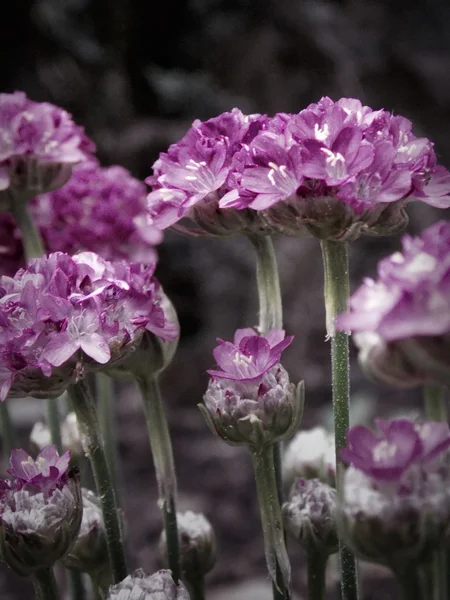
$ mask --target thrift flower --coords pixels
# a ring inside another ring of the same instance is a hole
[[[282,351],[292,342],[292,337],[285,338],[284,330],[274,330],[263,336],[256,335],[250,328],[236,331],[233,343],[221,341],[213,353],[222,371],[212,370],[207,372],[212,376],[204,398],[205,406],[200,408],[211,429],[226,441],[233,444],[249,444],[253,446],[266,445],[290,436],[297,429],[301,416],[303,404],[303,387],[301,383],[297,388],[290,383],[288,374],[279,362]]]
[[[171,576],[170,571],[165,570],[161,570],[150,576],[146,576],[142,569],[138,569],[131,575],[126,578],[120,583],[111,587],[107,596],[107,600],[189,600],[189,595],[186,589],[182,583],[175,584]]]
[[[447,424],[431,422],[415,424],[405,419],[390,421],[378,420],[376,432],[361,426],[350,429],[348,435],[348,447],[341,452],[342,459],[351,465],[344,474],[344,495],[340,510],[347,541],[358,555],[368,560],[385,564],[394,570],[403,569],[408,565],[425,561],[444,539],[450,514],[450,501],[449,492],[450,474],[447,457],[450,444],[450,431]]]
[[[29,395],[37,397],[58,396],[70,384],[83,377],[86,371],[115,367],[138,347],[146,331],[165,340],[177,339],[178,325],[167,320],[160,303],[162,297],[159,285],[153,276],[154,266],[135,265],[122,262],[111,263],[103,260],[94,253],[84,252],[71,257],[62,253],[55,253],[43,258],[31,260],[27,269],[18,271],[14,278],[0,277],[0,341],[2,348],[0,355],[0,397]]]
[[[68,112],[47,102],[38,103],[31,100],[22,92],[15,92],[11,94],[0,94],[0,191],[10,189],[28,192],[31,196],[60,187],[70,176],[72,165],[82,161],[95,150],[95,146],[86,136],[82,127],[76,126]],[[10,210],[6,195],[1,194],[2,210]]]
[[[284,454],[282,465],[283,479],[287,488],[290,489],[296,479],[318,479],[332,486],[335,486],[336,470],[336,464],[334,436],[321,427],[316,427],[312,429],[300,431],[296,434],[288,446]]]
[[[81,497],[78,474],[67,471],[71,453],[66,453],[60,458],[54,446],[47,446],[35,460],[22,450],[13,450],[11,457],[11,468],[9,472],[13,479],[2,481],[0,485],[0,556],[14,571],[21,575],[28,575],[45,568],[50,568],[66,554],[76,537],[80,526],[82,515]]]
[[[378,280],[366,279],[360,288],[351,297],[348,311],[337,318],[337,327],[342,330],[350,330],[355,333],[355,341],[360,349],[360,361],[369,373],[382,380],[395,385],[407,387],[428,381],[450,383],[450,289],[448,274],[450,266],[450,223],[441,221],[428,228],[418,237],[405,236],[402,241],[402,250],[381,261],[378,266]]]

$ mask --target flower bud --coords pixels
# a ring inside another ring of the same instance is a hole
[[[292,337],[285,338],[285,332],[281,330],[273,330],[265,336],[256,335],[252,329],[236,330],[233,343],[220,341],[213,354],[221,370],[210,370],[211,379],[204,397],[204,405],[198,405],[211,430],[229,444],[248,444],[256,449],[289,437],[296,431],[300,422],[303,408],[303,382],[296,386],[289,381],[289,376],[279,362],[282,352],[292,341]]]
[[[188,581],[200,579],[214,567],[216,560],[216,541],[214,532],[210,523],[204,515],[195,513],[191,511],[183,513],[177,513],[177,522],[179,541],[180,556],[181,568]],[[165,562],[167,562],[167,554],[166,535],[163,530],[160,540],[160,552]]]
[[[78,534],[74,543],[69,551],[62,560],[62,562],[66,568],[78,571],[95,574],[108,568],[108,557],[105,530],[100,501],[92,491],[82,488],[81,492],[82,494],[83,514],[80,528]]]
[[[316,427],[312,429],[300,431],[295,435],[286,450],[283,459],[282,468],[283,478],[286,488],[290,489],[297,478],[304,479],[318,479],[332,486],[335,486],[336,470],[336,466],[334,436],[329,433],[322,427]]]
[[[84,452],[82,446],[78,428],[76,415],[74,412],[69,412],[60,425],[62,446],[64,451],[70,451],[72,458],[84,456]],[[46,446],[51,445],[51,434],[48,426],[41,422],[36,422],[30,434],[30,441],[38,450],[42,450]]]
[[[66,472],[70,456],[59,457],[54,446],[49,446],[43,450],[36,461],[19,450],[13,451],[11,462],[12,468],[9,472],[16,479],[0,481],[0,556],[18,575],[29,575],[39,570],[51,567],[66,554],[76,538],[82,518],[82,507],[79,477],[76,469]]]
[[[336,519],[336,512],[337,494],[335,489],[317,479],[299,479],[294,483],[289,496],[289,501],[283,505],[283,516],[286,529],[304,548],[307,552],[318,553],[326,556],[338,552],[338,543]]]
[[[150,576],[146,576],[142,569],[138,569],[118,584],[110,587],[107,600],[189,600],[189,595],[186,589],[182,583],[176,585],[172,579],[170,571],[165,570],[161,570]]]

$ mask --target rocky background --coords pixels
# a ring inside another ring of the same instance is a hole
[[[103,164],[121,163],[142,179],[149,174],[156,155],[183,134],[194,118],[204,119],[236,106],[247,112],[298,111],[322,96],[355,96],[375,108],[383,107],[414,120],[416,133],[434,139],[441,162],[450,165],[450,4],[444,0],[364,0],[166,0],[157,3],[144,0],[12,0],[0,21],[1,91],[25,90],[34,100],[48,100],[69,110],[95,140]],[[203,510],[216,528],[220,555],[216,568],[207,579],[209,600],[263,600],[270,598],[250,462],[245,451],[223,445],[211,436],[196,407],[204,391],[215,337],[229,338],[235,328],[256,323],[254,258],[247,240],[191,240],[168,232],[162,247],[158,275],[178,311],[183,333],[179,351],[163,382],[178,467],[181,509]],[[306,379],[307,403],[303,427],[330,422],[330,378],[322,299],[322,266],[317,241],[282,238],[275,240],[279,261],[287,330],[297,337],[285,356],[293,380]],[[117,404],[117,435],[122,466],[121,495],[128,522],[128,549],[132,567],[140,566],[150,573],[159,566],[156,541],[161,527],[150,453],[139,401],[134,387],[121,387]],[[419,408],[418,394],[378,388],[365,379],[355,363],[353,371],[354,421],[370,420],[374,414],[404,413]],[[372,274],[380,257],[398,248],[399,238],[365,238],[351,244],[352,287],[365,275]],[[380,568],[364,567],[364,599],[395,598],[390,576]],[[0,597],[5,600],[32,598],[29,582],[17,578],[0,565]],[[25,442],[33,421],[44,410],[37,401],[16,402],[13,412]],[[415,233],[444,215],[420,205],[411,207],[409,232]],[[305,577],[303,555],[291,543],[296,598],[305,597]],[[330,598],[336,598],[336,572],[330,567]]]

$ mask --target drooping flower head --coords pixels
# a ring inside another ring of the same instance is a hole
[[[192,232],[214,235],[228,235],[243,230],[255,233],[265,228],[262,222],[255,211],[220,210],[218,201],[237,184],[235,180],[238,174],[233,166],[239,164],[241,155],[260,129],[264,127],[269,119],[265,116],[257,114],[246,116],[237,108],[204,122],[196,120],[184,137],[178,142],[170,146],[167,153],[162,153],[153,166],[153,175],[146,180],[153,190],[148,197],[148,208],[151,219],[157,228],[164,229],[173,225],[185,217],[195,222],[200,228]]]
[[[26,270],[20,270],[14,278],[0,277],[0,397],[31,395],[37,397],[61,394],[67,386],[80,378],[86,370],[114,367],[138,346],[145,332],[164,340],[176,340],[178,333],[177,324],[168,320],[161,305],[164,298],[158,283],[153,275],[154,267],[122,262],[110,263],[93,253],[85,252],[71,257],[62,253],[55,253],[43,258],[31,260]]]
[[[142,569],[138,569],[118,584],[110,587],[107,600],[189,600],[189,595],[183,583],[175,584],[172,578],[170,571],[165,570],[161,570],[151,576],[147,576]]]
[[[95,150],[95,146],[86,136],[82,127],[76,125],[69,114],[65,110],[46,102],[39,103],[31,100],[22,92],[15,92],[11,94],[0,94],[0,191],[10,187],[19,190],[25,190],[33,195],[59,187],[70,177],[71,166],[83,160]],[[2,207],[8,211],[8,206]]]
[[[348,311],[337,318],[337,327],[342,330],[350,330],[356,333],[355,340],[361,351],[361,363],[376,377],[399,386],[416,385],[430,379],[449,383],[450,329],[450,222],[441,221],[428,228],[418,237],[405,236],[402,241],[402,252],[397,252],[378,263],[378,280],[367,279],[351,298]]]
[[[390,421],[378,420],[376,431],[359,426],[350,429],[348,435],[348,447],[341,451],[342,459],[351,465],[345,473],[341,511],[341,519],[349,544],[358,555],[366,559],[388,565],[395,571],[411,564],[428,560],[431,554],[445,538],[450,512],[448,453],[450,445],[450,431],[447,423],[427,422],[416,424],[404,419]]]
[[[75,471],[68,471],[70,453],[59,456],[54,446],[47,446],[35,460],[22,450],[13,450],[9,474],[14,478],[0,481],[0,557],[20,575],[28,575],[45,568],[50,568],[64,556],[76,538],[82,518],[82,508],[79,477]]]
[[[199,405],[211,429],[229,443],[257,445],[271,443],[275,440],[289,437],[297,428],[301,418],[303,403],[303,387],[301,383],[297,388],[289,382],[289,376],[280,363],[281,353],[292,341],[292,337],[285,338],[284,330],[274,330],[263,336],[256,335],[252,329],[236,330],[233,343],[218,340],[219,344],[213,354],[222,371],[210,370],[211,378],[204,398],[205,406]]]
[[[419,199],[433,206],[444,208],[450,207],[450,175],[445,168],[438,166],[432,143],[425,138],[417,138],[412,132],[412,123],[406,119],[383,110],[374,111],[357,100],[345,98],[335,102],[326,97],[296,114],[277,114],[250,142],[238,166],[239,176],[235,178],[236,184],[220,201],[221,208],[233,207],[238,209],[251,208],[263,212],[269,226],[285,233],[297,235],[308,231],[318,237],[338,240],[356,238],[361,231],[372,233],[390,233],[402,228],[408,221],[403,209],[407,201]]]

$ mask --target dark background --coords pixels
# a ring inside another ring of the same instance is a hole
[[[442,163],[450,164],[450,4],[445,0],[376,1],[228,0],[153,1],[143,0],[5,0],[0,21],[1,91],[23,90],[33,99],[50,101],[69,110],[97,144],[99,155],[104,164],[122,163],[141,179],[148,175],[159,152],[181,137],[194,118],[205,119],[238,105],[244,112],[296,112],[323,96],[355,96],[376,109],[383,107],[414,120],[416,135],[425,135],[433,140]],[[250,463],[244,450],[229,447],[212,438],[195,406],[205,389],[216,335],[228,339],[236,328],[257,323],[253,256],[246,239],[192,240],[167,232],[157,273],[178,311],[182,329],[181,348],[163,380],[178,469],[180,493],[179,508],[204,511],[217,529],[220,560],[208,579],[211,599],[265,600],[257,585],[267,586],[261,537]],[[303,427],[330,422],[330,379],[322,300],[322,267],[317,241],[281,238],[275,240],[279,262],[285,312],[285,328],[296,337],[284,361],[294,381],[304,377],[308,394]],[[131,565],[152,572],[159,566],[156,543],[161,525],[157,507],[152,463],[138,397],[133,387],[122,387],[117,404],[117,433],[122,464],[121,494],[128,521],[128,547]],[[355,364],[352,375],[355,421],[370,420],[375,413],[385,416],[418,407],[418,393],[381,389],[368,382]],[[353,287],[366,274],[373,274],[378,258],[398,248],[399,238],[364,238],[350,245]],[[393,598],[392,584],[386,572],[371,568],[365,571],[365,598]],[[6,600],[29,598],[30,586],[0,566],[0,595]],[[410,206],[410,232],[415,233],[444,215],[425,206]],[[305,573],[302,553],[291,544],[295,588],[304,594]],[[335,584],[330,568],[330,593]]]

